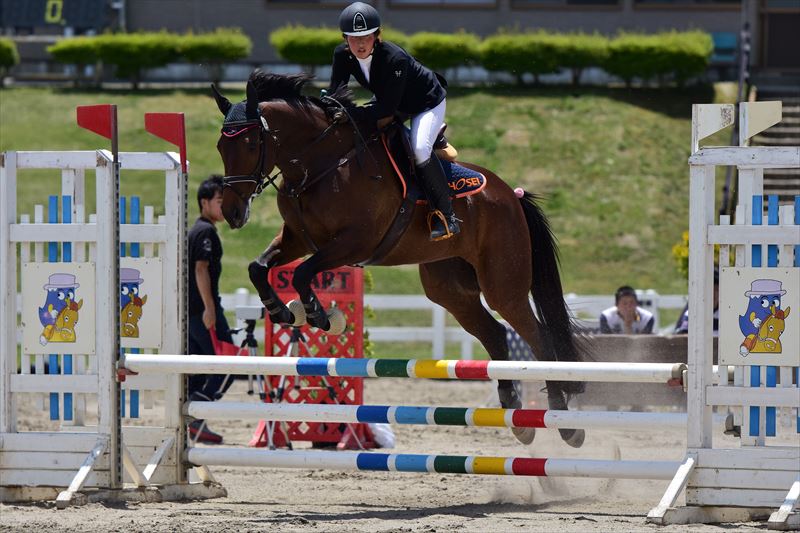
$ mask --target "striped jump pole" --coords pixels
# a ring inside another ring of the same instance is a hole
[[[563,459],[508,457],[368,453],[364,452],[336,452],[293,450],[273,450],[230,448],[194,448],[187,449],[186,458],[189,463],[199,466],[246,466],[303,469],[326,469],[352,471],[383,471],[493,475],[639,479],[671,479],[681,464],[677,461],[631,461]]]
[[[137,373],[225,374],[297,376],[386,377],[444,379],[497,379],[531,381],[557,380],[568,381],[682,384],[683,373],[687,368],[686,364],[651,363],[512,361],[436,360],[329,358],[259,357],[200,355],[138,354],[125,353],[120,363],[120,369]]]
[[[286,421],[358,423],[379,423],[490,427],[521,427],[544,428],[648,430],[686,429],[687,418],[685,413],[642,413],[587,411],[446,407],[362,405],[223,402],[190,402],[184,405],[184,414],[199,419],[244,419]]]

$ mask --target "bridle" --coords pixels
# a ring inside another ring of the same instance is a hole
[[[273,138],[276,148],[280,145],[276,130],[271,130],[266,120],[262,115],[257,119],[224,123],[221,134],[229,138],[236,137],[255,128],[259,129],[258,141],[259,145],[259,157],[254,169],[250,174],[234,175],[227,175],[223,177],[223,188],[230,188],[242,201],[247,202],[260,195],[267,186],[271,185],[277,189],[274,182],[282,174],[280,170],[272,176],[268,176],[265,170],[267,146],[267,137]],[[248,198],[232,186],[239,183],[255,183],[255,188]]]
[[[337,159],[335,163],[310,178],[308,168],[299,160],[302,156],[327,137],[332,130],[342,122],[334,119],[325,130],[312,141],[306,145],[304,149],[288,162],[300,167],[303,178],[299,184],[290,188],[287,192],[281,191],[275,183],[278,177],[284,173],[280,170],[269,177],[265,169],[267,154],[267,138],[274,140],[276,154],[280,146],[280,142],[277,134],[279,130],[270,129],[266,119],[263,115],[253,119],[223,123],[221,134],[229,138],[234,138],[254,128],[259,128],[259,158],[254,169],[250,174],[234,175],[227,175],[223,177],[223,188],[230,188],[243,202],[247,203],[258,196],[270,185],[279,193],[296,199],[311,186],[332,171],[348,163],[356,156],[366,149],[367,145],[379,139],[379,132],[365,141],[346,107],[333,98],[327,96],[323,98],[334,102],[348,119],[361,142],[342,157]],[[252,193],[247,197],[232,186],[239,183],[254,183],[255,187]]]

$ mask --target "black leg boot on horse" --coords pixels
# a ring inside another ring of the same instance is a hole
[[[428,216],[429,224],[431,230],[430,237],[431,241],[445,240],[460,232],[460,226],[453,210],[449,187],[441,164],[436,157],[432,157],[416,167],[419,179],[418,181],[428,199],[430,211]]]

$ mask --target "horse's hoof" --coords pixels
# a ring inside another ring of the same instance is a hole
[[[337,336],[342,334],[345,330],[347,325],[346,322],[346,318],[343,312],[338,308],[333,307],[327,311],[327,317],[331,326],[327,331],[327,333]]]
[[[512,432],[518,441],[524,445],[530,445],[534,440],[536,431],[535,428],[518,427],[511,428]]]
[[[583,444],[585,440],[585,431],[582,429],[574,430],[576,429],[559,429],[562,440],[570,446],[574,448],[580,448]]]
[[[288,311],[289,310],[293,317],[293,321],[289,322],[289,325],[296,327],[300,327],[306,324],[307,319],[305,310],[303,304],[300,300],[294,299],[287,304]]]

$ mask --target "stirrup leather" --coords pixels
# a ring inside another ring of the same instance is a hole
[[[440,237],[430,239],[435,242],[445,240],[450,238],[454,235],[450,230],[449,223],[446,217],[439,209],[429,211],[427,217],[427,221],[429,233],[433,233],[433,227],[434,217],[440,220],[443,225],[445,230],[445,234]]]

